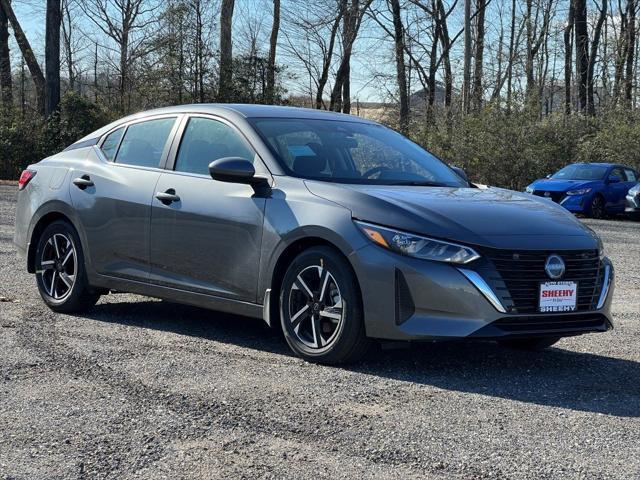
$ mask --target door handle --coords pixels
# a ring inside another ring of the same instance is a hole
[[[91,180],[89,175],[82,175],[81,177],[75,178],[72,183],[82,190],[86,189],[87,187],[94,186],[94,182]]]
[[[175,189],[169,189],[164,192],[158,192],[155,194],[155,198],[161,201],[164,205],[169,205],[174,202],[180,202],[180,197],[175,194]]]

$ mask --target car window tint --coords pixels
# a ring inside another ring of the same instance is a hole
[[[208,167],[211,162],[218,159],[228,157],[240,157],[253,162],[255,155],[251,149],[240,135],[232,127],[216,120],[199,117],[193,117],[189,121],[185,130],[176,160],[175,169],[177,171],[209,175]]]
[[[124,132],[124,127],[121,127],[108,135],[105,139],[102,145],[101,149],[105,156],[109,161],[113,161],[119,144],[121,139]]]
[[[621,182],[625,182],[626,180],[626,176],[621,168],[615,168],[611,171],[610,176],[618,176]]]
[[[637,180],[637,176],[635,171],[631,169],[625,169],[625,172],[627,177],[627,181],[634,182],[638,181]]]
[[[116,163],[148,167],[158,167],[161,159],[164,148],[172,128],[175,121],[175,117],[152,120],[138,123],[129,126],[126,132],[116,156]]]

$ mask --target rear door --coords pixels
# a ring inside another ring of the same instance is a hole
[[[610,171],[606,181],[613,176],[618,177],[620,181],[617,183],[608,183],[607,187],[608,193],[608,200],[609,210],[616,212],[617,211],[623,211],[625,207],[625,198],[629,187],[627,185],[627,178],[622,166],[616,166]]]
[[[72,173],[71,197],[87,239],[87,253],[94,270],[100,274],[142,281],[147,281],[149,273],[149,238],[151,203],[155,187],[168,153],[170,140],[175,132],[177,115],[142,120],[116,129],[109,133],[92,152],[94,159]]]
[[[216,117],[193,115],[184,121],[182,138],[169,171],[161,174],[153,201],[151,227],[151,281],[158,284],[200,293],[256,303],[261,243],[266,198],[257,194],[251,186],[213,181],[208,172],[209,162],[226,157],[241,157],[252,161],[257,172],[265,173],[266,169],[241,132],[225,120]]]

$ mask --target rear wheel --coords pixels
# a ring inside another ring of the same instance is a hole
[[[604,218],[605,214],[605,206],[604,199],[599,195],[595,195],[592,200],[589,209],[589,217],[596,219],[600,219]]]
[[[550,347],[559,341],[561,337],[546,337],[542,338],[522,339],[502,340],[498,342],[500,346],[513,349],[532,351],[538,351]]]
[[[295,353],[306,360],[321,363],[332,364],[353,362],[359,360],[367,352],[370,342],[365,335],[361,299],[355,276],[346,261],[333,249],[326,247],[313,247],[303,252],[292,262],[284,276],[280,297],[280,317],[286,341]]]
[[[57,221],[46,227],[40,238],[36,252],[36,279],[40,295],[48,306],[54,311],[63,312],[79,312],[91,307],[96,303],[100,295],[88,285],[82,250],[78,236],[74,228],[65,221]]]

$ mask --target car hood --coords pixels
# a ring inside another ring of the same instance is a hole
[[[310,192],[350,209],[354,218],[360,220],[434,237],[495,248],[524,249],[596,249],[598,244],[596,235],[562,207],[549,200],[522,193],[496,188],[469,188],[351,185],[314,181],[305,181]]]
[[[590,180],[576,180],[554,179],[539,179],[528,186],[534,189],[538,190],[554,192],[563,192],[577,189],[593,187],[600,182],[596,181]]]

